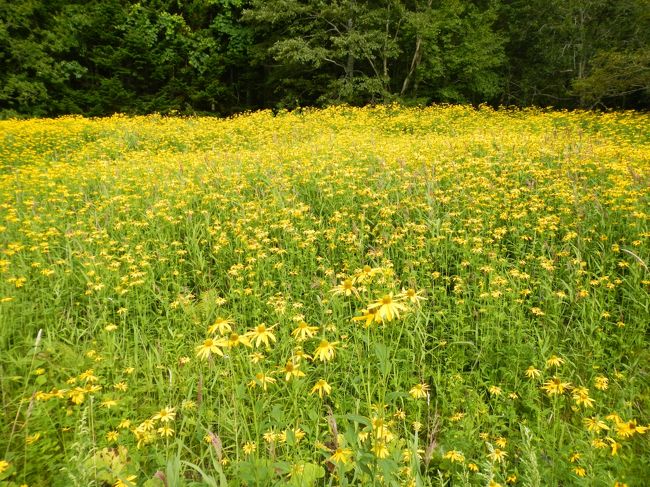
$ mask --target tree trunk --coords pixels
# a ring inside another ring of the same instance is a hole
[[[410,67],[409,72],[405,78],[401,90],[400,95],[404,95],[408,89],[412,78],[416,70],[419,65],[421,58],[421,46],[422,40],[419,36],[416,38],[416,42],[415,51],[411,63]]]
[[[421,51],[422,39],[420,35],[416,35],[416,41],[415,50],[412,59],[409,71],[407,75],[404,80],[400,94],[402,96],[405,94],[409,87],[416,70],[420,63],[422,54],[421,55]],[[427,5],[427,9],[431,8],[433,0],[428,0]]]
[[[352,79],[353,75],[355,59],[352,53],[349,53],[347,59],[345,70],[345,75],[346,79]],[[353,25],[353,19],[349,18],[347,24],[347,30],[348,32],[352,31]]]

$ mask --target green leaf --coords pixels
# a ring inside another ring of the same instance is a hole
[[[374,346],[375,350],[375,354],[377,358],[380,372],[385,376],[389,375],[391,368],[391,364],[389,358],[388,349],[384,344],[380,343],[375,343]]]

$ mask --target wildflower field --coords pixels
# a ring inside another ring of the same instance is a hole
[[[381,107],[250,113],[230,119],[161,117],[67,118],[0,122],[0,486],[128,486],[253,485],[646,486],[650,484],[650,271],[650,117],[646,114],[499,110],[452,106],[421,109]]]

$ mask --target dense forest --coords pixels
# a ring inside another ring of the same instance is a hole
[[[650,2],[643,0],[273,0],[0,0],[0,117],[70,114],[101,115],[115,113],[204,113],[227,114],[259,108],[279,109],[345,103],[356,105],[397,101],[408,105],[438,102],[576,108],[648,108],[650,104]]]

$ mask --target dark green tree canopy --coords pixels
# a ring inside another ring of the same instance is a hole
[[[405,103],[449,102],[555,106],[560,107],[647,108],[650,101],[650,14],[646,0],[472,0],[379,0],[375,1],[337,0],[86,0],[0,0],[0,116],[42,116],[72,113],[99,115],[117,112],[137,113],[164,112],[227,114],[256,108],[285,108],[336,103],[362,104],[398,101]]]

